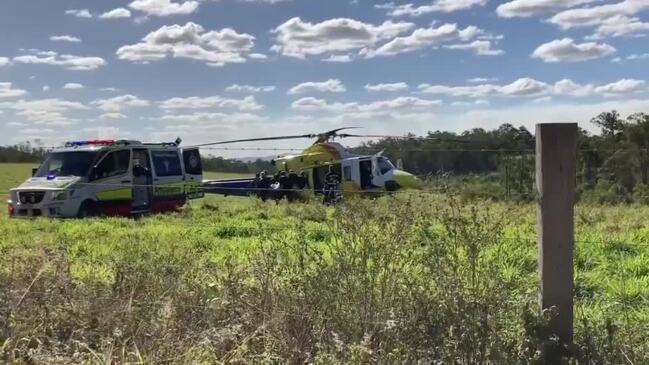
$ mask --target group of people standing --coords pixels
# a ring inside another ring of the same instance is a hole
[[[271,176],[266,170],[256,174],[252,187],[256,195],[264,201],[268,199],[272,199],[279,201],[285,198],[290,202],[300,199],[302,190],[309,188],[309,181],[305,172],[301,170],[298,174],[294,170],[280,171]],[[324,177],[322,186],[323,202],[328,205],[336,203],[340,198],[341,194],[340,185],[341,181],[340,177],[330,165],[328,171]]]
[[[253,186],[258,197],[265,201],[269,198],[279,201],[285,197],[289,201],[293,201],[299,198],[299,191],[308,187],[308,179],[304,171],[297,173],[292,170],[287,171],[280,171],[273,175],[268,174],[267,170],[257,173],[253,182]]]

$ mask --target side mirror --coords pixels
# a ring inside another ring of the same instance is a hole
[[[33,167],[32,170],[32,175],[31,175],[32,177],[35,176],[38,170],[38,167]]]
[[[97,171],[97,165],[94,165],[90,171],[89,176],[89,181],[97,180],[99,177]]]

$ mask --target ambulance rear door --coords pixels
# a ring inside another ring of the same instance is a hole
[[[182,151],[185,181],[185,190],[187,199],[196,199],[204,197],[204,193],[202,189],[202,183],[203,177],[202,164],[199,148],[184,148]]]

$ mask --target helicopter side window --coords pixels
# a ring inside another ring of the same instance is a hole
[[[346,181],[352,181],[352,170],[351,166],[345,166],[343,170],[343,174],[345,182]]]
[[[381,175],[383,175],[394,169],[394,167],[391,162],[387,159],[382,157],[378,159],[378,164],[379,170]]]

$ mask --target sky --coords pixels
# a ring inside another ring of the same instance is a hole
[[[3,0],[0,6],[0,145],[40,139],[45,146],[82,138],[127,138],[153,142],[183,139],[185,145],[233,139],[319,132],[339,127],[362,127],[361,133],[400,135],[438,130],[462,131],[473,128],[494,128],[505,122],[532,129],[539,122],[576,122],[590,131],[596,131],[588,121],[599,112],[615,109],[625,115],[636,112],[649,112],[649,0],[264,0],[133,0],[125,1],[51,0]],[[309,141],[288,141],[241,145],[245,147],[303,147]],[[240,152],[222,152],[228,158]]]

